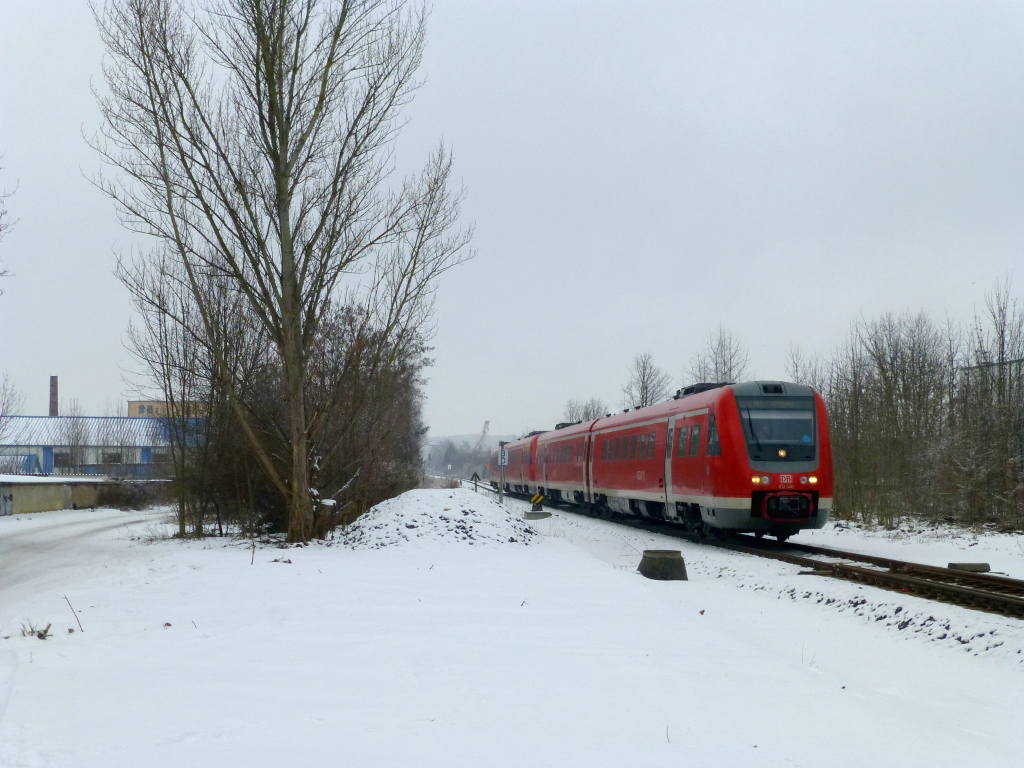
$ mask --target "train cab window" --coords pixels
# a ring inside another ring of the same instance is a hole
[[[709,419],[706,453],[709,456],[721,456],[721,447],[714,414],[710,414]]]
[[[686,455],[686,450],[689,426],[681,426],[679,429],[678,436],[677,457],[682,457]]]
[[[647,434],[646,433],[639,435],[639,456],[642,460],[646,456],[647,446]]]
[[[655,456],[656,432],[651,432],[648,436],[648,445],[647,458],[652,460]]]
[[[700,433],[701,431],[700,424],[694,424],[691,430],[690,438],[689,451],[689,456],[695,456],[699,455],[700,441]]]
[[[816,437],[815,402],[812,396],[793,396],[789,397],[737,397],[737,404],[750,459],[764,461],[806,461],[814,458],[817,450]]]

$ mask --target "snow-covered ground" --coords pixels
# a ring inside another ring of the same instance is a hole
[[[87,483],[100,483],[109,482],[109,478],[105,476],[91,475],[30,475],[0,474],[0,485],[35,484]]]
[[[167,529],[159,513],[79,510],[0,519],[0,766],[356,765],[361,766],[709,766],[1018,765],[1024,749],[1024,622],[800,573],[797,566],[721,551],[560,511],[547,520],[522,522],[524,503],[461,490],[423,490],[389,501],[327,544],[285,548],[219,540],[184,542],[158,538]],[[832,527],[806,540],[944,564],[948,559],[990,560],[995,568],[1024,577],[1024,554],[1013,537],[937,538],[918,533],[895,537]],[[634,571],[644,548],[682,549],[690,581],[649,582]],[[22,636],[21,625],[51,625],[51,638]],[[78,610],[81,632],[64,596]]]

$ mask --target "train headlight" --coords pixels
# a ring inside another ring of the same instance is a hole
[[[809,476],[807,481],[811,484],[817,484],[818,480],[819,479],[815,476]]]
[[[771,482],[771,478],[767,475],[762,475],[761,478],[761,483],[766,485],[770,483]]]
[[[787,450],[785,449],[779,449],[778,452],[778,456],[781,458],[785,458],[787,455]]]
[[[757,485],[766,485],[770,483],[771,479],[768,475],[755,475],[751,477],[752,484]]]
[[[752,484],[757,485],[761,484],[761,476],[756,475],[751,477],[751,480]]]
[[[810,481],[809,480],[807,476],[801,476],[800,480],[801,484],[806,484]]]

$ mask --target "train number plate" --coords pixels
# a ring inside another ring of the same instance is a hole
[[[793,484],[793,474],[781,474],[779,477],[779,482],[782,484]]]

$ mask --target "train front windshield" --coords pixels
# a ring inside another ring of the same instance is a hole
[[[813,397],[736,397],[747,445],[749,457],[753,460],[768,461],[805,461],[814,459],[816,446],[815,414]]]

